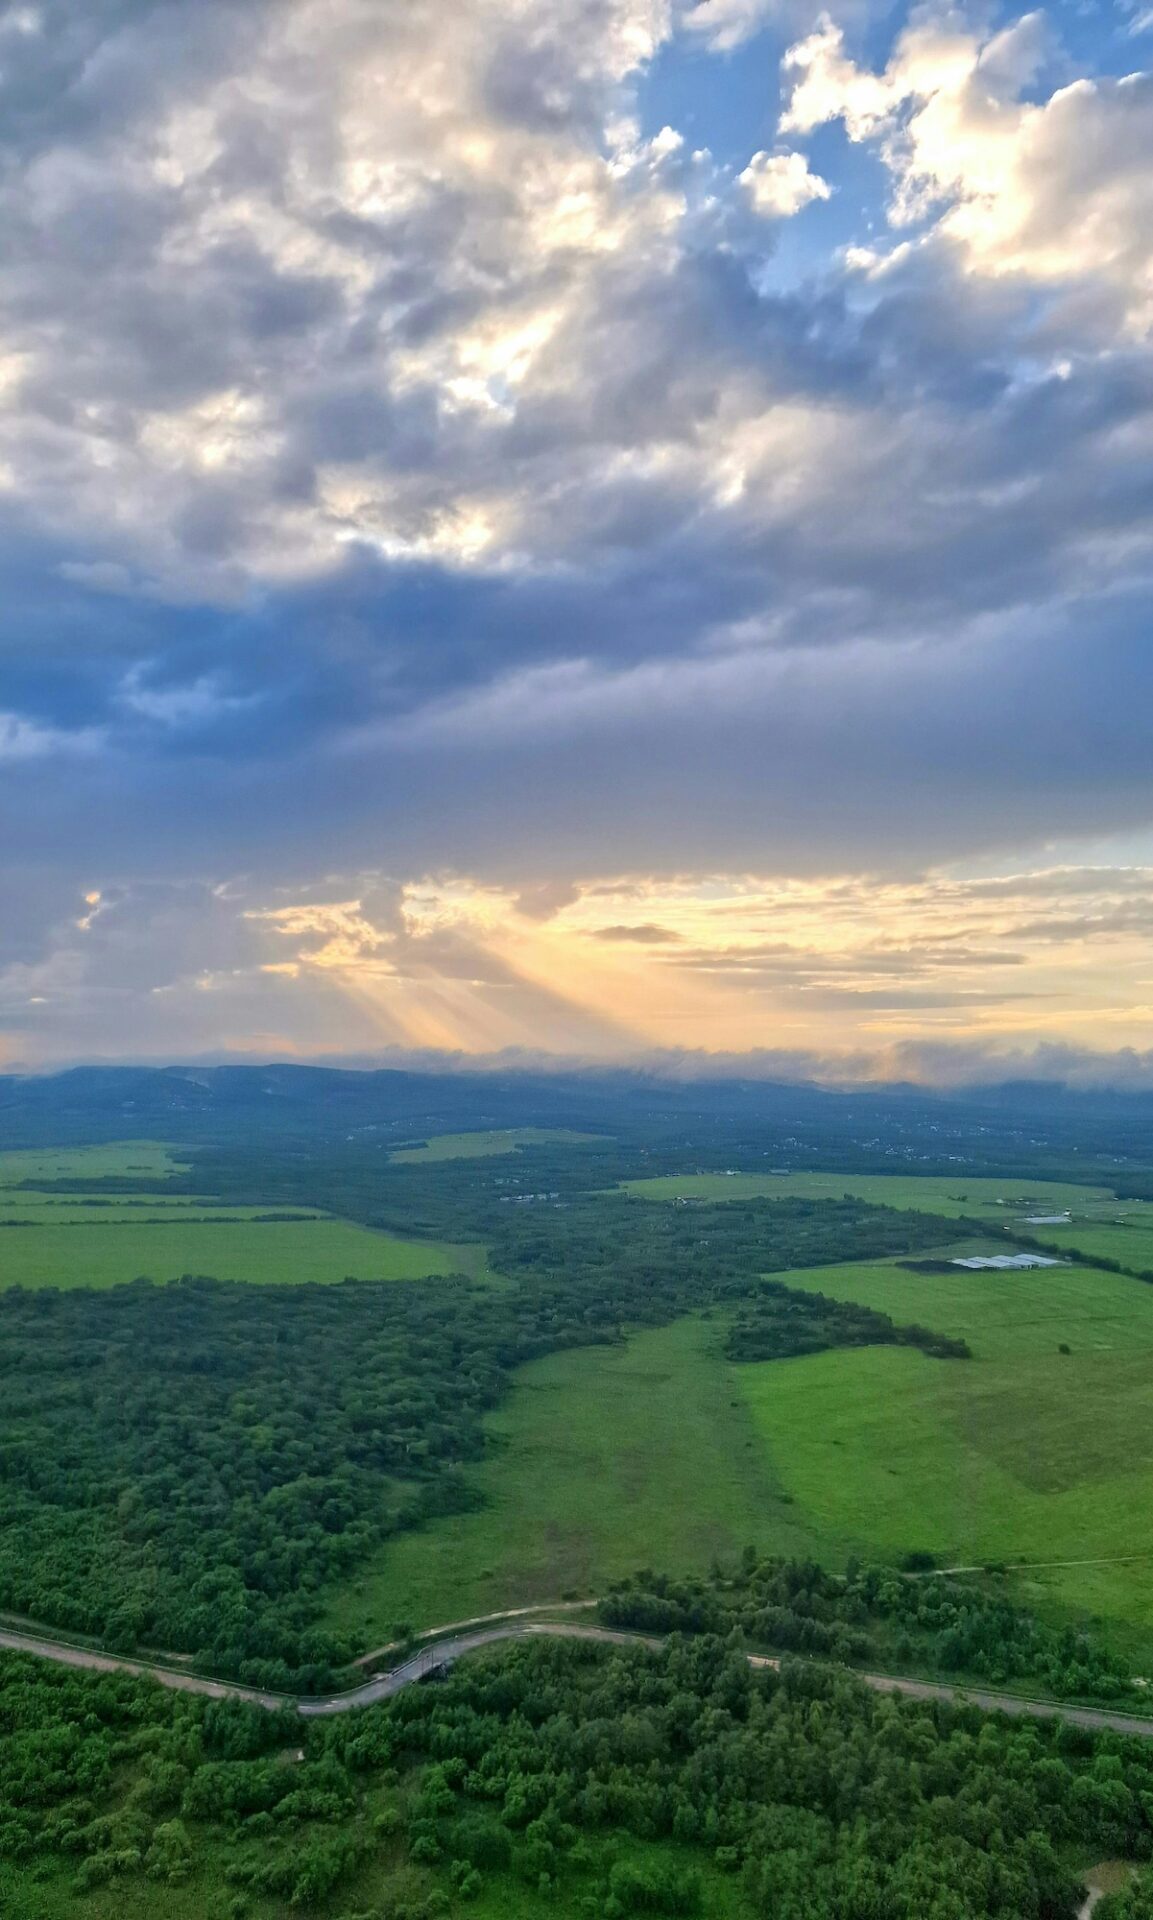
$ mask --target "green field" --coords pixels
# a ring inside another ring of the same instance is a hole
[[[111,1287],[143,1276],[162,1283],[190,1273],[265,1284],[336,1283],[348,1277],[370,1280],[401,1281],[460,1271],[484,1278],[484,1254],[479,1247],[402,1239],[318,1214],[298,1221],[260,1221],[257,1209],[226,1209],[201,1201],[159,1209],[150,1198],[143,1213],[122,1205],[98,1211],[34,1209],[37,1224],[7,1226],[0,1233],[0,1287]],[[23,1198],[17,1211],[21,1220],[30,1214]],[[0,1208],[0,1223],[9,1210]]]
[[[812,1539],[780,1497],[771,1459],[751,1420],[738,1382],[741,1370],[722,1358],[722,1322],[696,1318],[634,1336],[625,1346],[577,1349],[534,1362],[519,1372],[513,1391],[488,1423],[495,1454],[470,1476],[489,1503],[483,1510],[442,1520],[389,1542],[365,1573],[333,1597],[328,1622],[369,1646],[386,1641],[400,1620],[422,1629],[497,1609],[590,1594],[643,1564],[686,1570],[706,1569],[714,1556],[739,1552],[750,1540],[783,1552],[807,1551]]]
[[[19,1188],[23,1180],[161,1179],[182,1170],[161,1143],[144,1141],[91,1148],[0,1153],[0,1287],[111,1287],[142,1276],[163,1283],[189,1273],[264,1284],[337,1283],[348,1277],[396,1282],[461,1271],[482,1280],[489,1276],[484,1251],[478,1246],[398,1238],[302,1207],[226,1207],[209,1198],[182,1194],[54,1192]],[[279,1211],[296,1217],[279,1221],[266,1216]]]
[[[15,1150],[0,1153],[0,1186],[13,1185],[25,1180],[60,1180],[140,1177],[151,1180],[169,1177],[184,1169],[163,1143],[145,1140],[69,1149]]]
[[[525,1146],[581,1144],[601,1138],[595,1135],[568,1130],[525,1128],[466,1132],[436,1136],[421,1146],[394,1151],[389,1157],[393,1162],[401,1164],[507,1155]]]
[[[854,1300],[968,1339],[975,1357],[969,1362],[938,1362],[903,1347],[838,1351],[736,1370],[746,1404],[798,1516],[819,1535],[818,1557],[834,1558],[847,1540],[870,1557],[893,1558],[912,1548],[929,1548],[945,1563],[1099,1561],[1113,1564],[1047,1568],[1038,1588],[1061,1607],[1140,1627],[1147,1648],[1153,1621],[1153,1552],[1142,1523],[1153,1497],[1153,1290],[1132,1279],[1074,1267],[1023,1274],[918,1275],[893,1264],[860,1264],[791,1273],[789,1285]]]
[[[1123,1207],[1134,1211],[1140,1203],[1116,1201],[1107,1188],[1011,1177],[926,1176],[799,1172],[779,1175],[734,1173],[664,1176],[625,1183],[625,1190],[647,1200],[693,1199],[710,1202],[754,1198],[810,1198],[816,1200],[840,1199],[849,1196],[877,1205],[978,1219],[1005,1226],[1019,1224],[1028,1212],[1043,1211],[1106,1209],[1115,1214]],[[1146,1209],[1153,1224],[1152,1207]],[[1049,1230],[1037,1228],[1046,1238]]]
[[[848,1195],[879,1205],[968,1217],[1068,1249],[1115,1260],[1133,1271],[1153,1271],[1153,1203],[1119,1199],[1106,1188],[1012,1178],[966,1178],[958,1176],[872,1175],[805,1173],[770,1175],[733,1173],[668,1176],[628,1182],[626,1190],[642,1198],[657,1200],[731,1201],[743,1198],[786,1198],[839,1199]],[[1028,1214],[1069,1210],[1069,1224],[1030,1223]]]
[[[1074,1248],[1094,1256],[1112,1259],[1135,1271],[1153,1271],[1153,1207],[1147,1203],[1113,1201],[1111,1213],[1107,1217],[1074,1209],[1072,1222],[1066,1226],[1038,1226],[1030,1230],[1040,1238],[1062,1248]]]
[[[113,1220],[140,1220],[145,1216],[178,1220],[183,1216],[227,1213],[255,1217],[270,1210],[266,1207],[226,1208],[212,1197],[173,1193],[127,1193],[49,1192],[0,1185],[0,1224],[12,1220],[34,1220],[42,1224],[96,1224]],[[315,1214],[316,1209],[295,1206],[284,1210],[299,1214]]]
[[[722,1321],[696,1318],[634,1336],[624,1348],[593,1348],[556,1355],[523,1369],[510,1397],[488,1423],[496,1451],[472,1476],[489,1505],[397,1538],[332,1602],[328,1620],[367,1646],[387,1640],[400,1620],[421,1628],[507,1607],[594,1593],[640,1563],[691,1571],[752,1541],[765,1552],[807,1553],[834,1565],[852,1552],[888,1560],[927,1547],[945,1563],[1103,1561],[1109,1564],[1038,1569],[1029,1587],[1053,1609],[1096,1616],[1147,1653],[1153,1646],[1153,1558],[1137,1520],[1153,1502],[1153,1290],[1129,1278],[1076,1267],[1022,1274],[921,1275],[882,1262],[791,1272],[788,1285],[852,1300],[969,1340],[973,1360],[943,1363],[906,1348],[843,1349],[789,1361],[736,1365],[722,1357]]]

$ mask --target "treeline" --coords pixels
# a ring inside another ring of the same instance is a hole
[[[798,1356],[836,1347],[859,1347],[873,1345],[913,1345],[932,1357],[948,1359],[971,1358],[971,1350],[964,1339],[940,1334],[917,1324],[901,1325],[882,1312],[856,1303],[835,1300],[822,1294],[790,1289],[781,1282],[765,1281],[731,1326],[726,1343],[727,1356],[738,1361],[761,1361]]]
[[[268,1896],[336,1920],[434,1920],[483,1893],[493,1911],[518,1905],[517,1882],[560,1911],[597,1917],[718,1911],[753,1920],[1073,1920],[1082,1893],[1069,1861],[1112,1855],[1145,1862],[1153,1851],[1153,1745],[1123,1736],[877,1694],[835,1667],[788,1661],[779,1674],[752,1670],[731,1637],[707,1635],[650,1650],[545,1640],[497,1648],[379,1706],[332,1720],[304,1723],[238,1704],[164,1692],[148,1682],[50,1667],[13,1655],[0,1656],[0,1851],[12,1885],[69,1863],[76,1891],[153,1886],[160,1912],[172,1887],[204,1888],[213,1910],[245,1914],[249,1895]],[[1135,1920],[1149,1909],[1131,1901],[1116,1913]]]
[[[502,1290],[440,1277],[412,1285],[248,1286],[193,1277],[172,1285],[0,1293],[0,1606],[129,1651],[137,1645],[188,1652],[208,1667],[281,1690],[323,1691],[356,1648],[317,1628],[321,1589],[351,1572],[388,1534],[473,1500],[463,1469],[484,1452],[483,1414],[497,1403],[513,1368],[551,1351],[619,1339],[628,1327],[662,1324],[687,1311],[759,1301],[764,1271],[839,1260],[866,1247],[900,1252],[941,1234],[945,1222],[848,1203],[744,1203],[688,1212],[611,1197],[507,1226],[495,1256],[514,1284]],[[831,1315],[825,1315],[825,1341],[839,1337]]]
[[[1049,1695],[1111,1702],[1136,1697],[1129,1667],[1081,1630],[1051,1628],[985,1585],[946,1576],[904,1574],[889,1568],[864,1568],[852,1562],[843,1578],[811,1562],[759,1558],[751,1547],[738,1567],[708,1578],[673,1579],[646,1571],[614,1586],[597,1609],[604,1624],[652,1633],[738,1634],[748,1646],[864,1666],[873,1663],[895,1671],[985,1681],[993,1685],[1022,1684]]]

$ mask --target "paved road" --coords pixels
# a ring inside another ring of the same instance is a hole
[[[210,1679],[181,1670],[102,1653],[10,1629],[0,1629],[0,1647],[75,1667],[102,1672],[124,1672],[153,1679],[163,1686],[215,1698],[234,1697],[270,1709],[290,1709],[305,1717],[327,1717],[388,1699],[433,1670],[450,1665],[466,1654],[508,1639],[544,1636],[590,1640],[607,1644],[661,1647],[659,1638],[572,1622],[527,1622],[514,1620],[445,1638],[348,1692],[315,1698],[284,1696],[235,1683]],[[896,1693],[916,1699],[958,1702],[1013,1715],[1065,1721],[1094,1730],[1111,1730],[1153,1740],[1153,1720],[1116,1712],[1027,1699],[1015,1695],[850,1670],[874,1691]],[[776,1669],[780,1662],[768,1656],[748,1655],[752,1667]]]

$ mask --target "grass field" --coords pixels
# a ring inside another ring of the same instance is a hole
[[[874,1204],[980,1219],[991,1227],[1013,1229],[1060,1247],[1114,1260],[1135,1271],[1153,1270],[1153,1203],[1118,1199],[1107,1188],[1028,1180],[925,1176],[798,1173],[786,1175],[712,1174],[662,1177],[628,1183],[626,1190],[646,1199],[669,1200],[729,1201],[751,1197],[860,1198]],[[1072,1214],[1069,1224],[1029,1224],[1028,1214],[1062,1211]]]
[[[490,1503],[481,1511],[440,1521],[388,1544],[368,1571],[333,1598],[328,1619],[366,1646],[387,1640],[398,1621],[425,1627],[506,1607],[587,1594],[640,1564],[690,1571],[753,1541],[765,1552],[808,1553],[834,1566],[852,1552],[887,1560],[926,1547],[948,1564],[998,1561],[1039,1563],[1024,1585],[1050,1613],[1100,1616],[1118,1642],[1153,1659],[1153,1549],[1140,1520],[1153,1504],[1153,1290],[1129,1278],[1076,1267],[1022,1274],[918,1275],[891,1263],[860,1263],[792,1273],[789,1285],[854,1300],[968,1339],[972,1360],[941,1363],[905,1347],[835,1351],[784,1362],[734,1366],[721,1355],[722,1322],[703,1318],[636,1335],[624,1348],[578,1350],[524,1368],[507,1403],[489,1422],[497,1451],[473,1476]],[[1109,1564],[1042,1567],[1053,1560]]]
[[[17,1150],[0,1152],[0,1186],[12,1185],[28,1179],[48,1180],[118,1178],[164,1179],[184,1169],[164,1143],[146,1140],[70,1149]]]
[[[1005,1226],[1021,1222],[1025,1214],[1036,1211],[1084,1210],[1136,1208],[1140,1203],[1119,1203],[1106,1188],[1019,1178],[971,1178],[961,1174],[944,1176],[882,1175],[801,1172],[779,1175],[734,1173],[663,1176],[626,1183],[626,1190],[642,1198],[660,1200],[690,1198],[705,1201],[730,1201],[749,1197],[835,1199],[851,1196],[876,1205],[978,1219]],[[1146,1208],[1153,1232],[1153,1209]]]
[[[1039,1226],[1032,1230],[1041,1238],[1063,1248],[1075,1248],[1089,1254],[1112,1259],[1136,1271],[1153,1270],[1153,1207],[1147,1203],[1115,1202],[1108,1218],[1075,1210],[1069,1226]]]
[[[162,1283],[188,1273],[266,1284],[335,1283],[349,1277],[367,1280],[402,1281],[461,1271],[481,1281],[489,1277],[485,1252],[479,1246],[403,1239],[303,1208],[223,1207],[210,1198],[180,1194],[53,1192],[20,1189],[23,1180],[161,1179],[181,1170],[162,1143],[145,1141],[90,1148],[0,1153],[0,1287],[109,1287],[143,1276]],[[271,1211],[297,1216],[287,1221],[266,1218]]]
[[[575,1130],[526,1128],[467,1132],[436,1136],[419,1147],[397,1150],[389,1156],[396,1163],[422,1163],[432,1161],[500,1156],[512,1153],[524,1146],[559,1144],[583,1144],[600,1137]]]
[[[369,1647],[387,1640],[400,1620],[420,1629],[496,1609],[598,1592],[606,1581],[647,1565],[684,1570],[706,1568],[714,1555],[738,1552],[749,1540],[783,1552],[808,1551],[812,1539],[780,1497],[769,1451],[754,1427],[734,1367],[721,1356],[722,1323],[699,1318],[637,1335],[622,1347],[581,1349],[542,1359],[522,1369],[510,1397],[488,1424],[498,1451],[471,1476],[490,1502],[484,1510],[443,1520],[389,1542],[366,1573],[332,1597],[328,1620]]]
[[[190,1273],[265,1284],[334,1283],[350,1276],[366,1280],[407,1281],[435,1274],[475,1270],[480,1249],[443,1243],[405,1240],[323,1216],[303,1222],[256,1222],[251,1209],[215,1209],[206,1217],[173,1208],[171,1219],[153,1225],[138,1217],[94,1215],[95,1225],[80,1215],[78,1223],[7,1227],[0,1234],[0,1287],[110,1287],[144,1275],[160,1283]]]
[[[969,1362],[937,1362],[909,1349],[879,1348],[834,1352],[736,1370],[746,1404],[798,1516],[818,1537],[818,1556],[833,1560],[849,1538],[859,1552],[890,1559],[912,1548],[930,1548],[947,1564],[1000,1560],[1112,1562],[1047,1568],[1036,1585],[1054,1606],[1137,1628],[1146,1649],[1153,1641],[1153,1546],[1143,1526],[1153,1495],[1153,1290],[1131,1279],[1073,1267],[1033,1274],[916,1275],[891,1264],[864,1263],[789,1274],[789,1285],[863,1303],[968,1339],[975,1357]]]

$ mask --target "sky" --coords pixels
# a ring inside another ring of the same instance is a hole
[[[38,1069],[85,1059],[468,1057],[668,1060],[674,1067],[959,1083],[1029,1070],[1086,1084],[1153,1085],[1153,9],[1140,0],[1072,0],[1044,9],[791,0],[2,0],[0,8],[0,1070]]]

